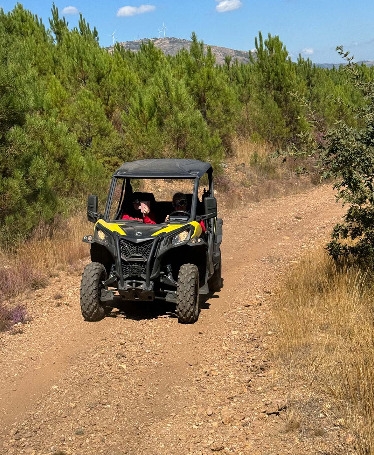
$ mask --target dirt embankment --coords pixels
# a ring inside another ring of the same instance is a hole
[[[293,386],[288,379],[280,376],[270,354],[270,348],[277,339],[277,327],[272,323],[271,296],[289,262],[300,256],[305,249],[328,238],[331,229],[343,212],[329,187],[319,187],[305,193],[241,207],[224,214],[223,268],[224,286],[221,292],[203,303],[199,321],[193,325],[179,325],[169,305],[129,304],[97,324],[82,321],[79,306],[80,269],[75,275],[60,274],[49,287],[20,297],[19,303],[26,303],[33,318],[31,323],[8,334],[0,334],[0,418],[2,429],[0,437],[0,454],[5,455],[35,454],[107,455],[232,454],[259,455],[268,454],[348,454],[342,430],[314,409],[299,426],[292,428],[288,406],[289,388]],[[325,432],[311,431],[323,427]]]

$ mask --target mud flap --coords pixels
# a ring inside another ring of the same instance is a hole
[[[199,295],[208,295],[210,291],[209,290],[208,284],[206,282],[204,285],[199,288]]]
[[[101,292],[100,298],[100,302],[104,303],[112,302],[114,299],[114,295],[113,291],[108,290],[106,289],[102,289]]]

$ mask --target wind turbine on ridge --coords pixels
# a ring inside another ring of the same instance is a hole
[[[165,38],[165,33],[167,28],[166,27],[164,23],[163,23],[162,27],[158,30],[159,32],[159,37],[161,37]],[[162,35],[164,36],[161,36]]]

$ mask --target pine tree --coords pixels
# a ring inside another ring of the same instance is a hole
[[[261,126],[261,134],[263,138],[282,148],[292,143],[298,147],[300,135],[307,133],[310,127],[307,121],[300,99],[304,93],[304,83],[297,77],[296,66],[291,60],[286,48],[277,36],[273,37],[268,33],[268,38],[264,41],[261,32],[255,40],[255,55],[250,54],[250,59],[256,71],[256,102],[261,110],[256,114],[256,118]]]

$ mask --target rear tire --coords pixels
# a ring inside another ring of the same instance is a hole
[[[107,277],[106,269],[103,264],[96,262],[91,262],[84,269],[81,282],[80,295],[80,302],[82,315],[85,320],[91,322],[95,322],[104,318],[105,314],[105,309],[100,300],[101,290],[103,287],[103,281],[105,281]]]
[[[196,265],[192,264],[183,264],[180,269],[178,277],[176,312],[178,318],[178,322],[187,324],[197,322],[199,315],[199,271]]]

